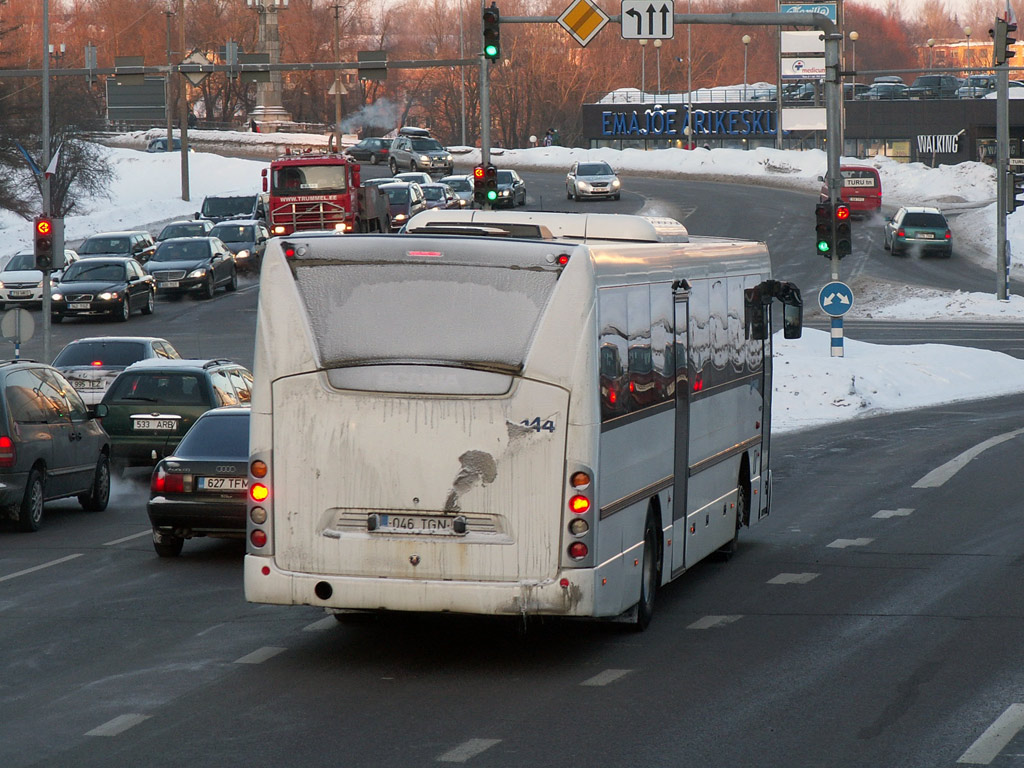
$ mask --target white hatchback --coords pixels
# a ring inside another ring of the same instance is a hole
[[[5,308],[8,304],[15,305],[42,303],[42,286],[43,272],[35,268],[35,258],[32,252],[21,252],[11,257],[0,272],[0,309]],[[75,250],[65,249],[65,267],[78,260],[78,255]],[[52,273],[58,276],[63,273],[63,268]]]

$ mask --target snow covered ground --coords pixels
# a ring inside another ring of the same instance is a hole
[[[868,415],[1024,391],[1024,361],[1000,353],[946,345],[883,346],[846,339],[844,358],[830,358],[828,334],[807,328],[801,341],[776,340],[774,428],[780,432]],[[108,149],[118,176],[107,196],[86,201],[83,213],[66,220],[67,239],[78,240],[98,231],[133,228],[176,217],[191,218],[205,195],[258,188],[264,161],[229,158],[202,151],[189,154],[190,202],[181,201],[180,156],[176,153],[151,154],[125,147]],[[654,151],[539,147],[528,149],[494,151],[497,163],[522,170],[566,170],[575,159],[604,159],[625,177],[632,175],[671,175],[789,187],[817,193],[827,160],[820,151],[666,149]],[[933,168],[920,164],[902,164],[881,157],[868,161],[880,170],[886,204],[932,204],[955,216],[953,223],[958,255],[994,266],[995,180],[993,168],[976,162]],[[952,307],[961,319],[1024,321],[1024,298],[1012,296],[1009,302],[997,302],[991,294],[944,293],[927,290],[888,292],[880,288],[871,295],[859,296],[848,317],[915,320],[948,317]],[[325,145],[323,136],[192,131],[190,135],[199,147],[227,139],[234,144],[248,144],[254,156],[268,143],[286,141],[298,146]],[[7,211],[0,210],[0,259],[30,245],[30,223]],[[1009,217],[1008,232],[1016,253],[1024,254],[1024,212]],[[479,161],[479,149],[455,147],[457,166],[467,169]],[[150,137],[162,134],[154,130],[126,136],[123,143],[143,149]],[[814,297],[807,296],[807,313],[816,312]]]

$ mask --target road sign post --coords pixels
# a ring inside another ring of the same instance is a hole
[[[853,307],[854,299],[852,289],[845,283],[838,281],[832,281],[823,286],[818,297],[819,306],[823,312],[829,315],[831,320],[831,357],[844,357],[843,316]]]

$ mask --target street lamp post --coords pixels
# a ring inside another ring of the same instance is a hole
[[[657,91],[660,96],[661,93],[661,79],[660,56],[660,52],[663,41],[660,39],[654,39],[653,44],[656,50],[657,83]]]
[[[966,37],[967,44],[966,55],[966,65],[968,69],[971,67],[971,55],[970,40],[972,29],[970,26],[964,27],[964,33]]]
[[[741,40],[743,44],[744,56],[743,79],[743,101],[747,101],[747,83],[748,77],[747,73],[748,71],[747,67],[748,63],[748,48],[752,38],[746,34],[742,36]]]
[[[287,8],[290,0],[246,0],[246,5],[258,13],[258,40],[261,51],[267,53],[271,66],[280,62],[280,43],[277,12]],[[291,116],[283,107],[281,98],[282,80],[280,72],[271,71],[269,82],[257,84],[257,105],[250,117],[259,123],[284,123],[291,122]]]
[[[849,37],[851,41],[852,69],[854,73],[852,82],[857,83],[856,66],[856,42],[859,38],[859,34],[855,31],[850,31]]]
[[[172,19],[175,13],[169,8],[164,11],[166,22],[166,48],[168,71],[165,82],[165,105],[167,138],[166,145],[166,151],[170,153],[173,149],[172,77],[171,70],[173,65],[172,54]]]
[[[929,38],[927,41],[927,45],[929,48],[929,69],[933,68],[933,64],[934,48],[936,41],[934,38]]]
[[[687,24],[687,111],[686,126],[687,148],[691,150],[693,146],[692,139],[692,65],[691,42],[691,24]],[[687,13],[691,14],[691,0],[687,0]]]
[[[642,99],[646,101],[645,69],[647,39],[641,39],[638,41],[642,52],[641,67],[641,87]]]

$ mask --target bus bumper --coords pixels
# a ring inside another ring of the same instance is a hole
[[[599,573],[592,569],[563,570],[555,579],[540,581],[501,582],[466,582],[337,576],[313,576],[280,570],[272,557],[247,554],[244,563],[245,596],[247,601],[256,603],[302,605],[339,609],[444,612],[489,615],[519,615],[596,616],[595,585],[599,580]]]

